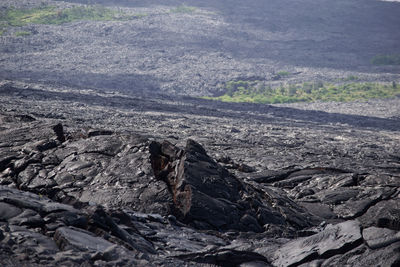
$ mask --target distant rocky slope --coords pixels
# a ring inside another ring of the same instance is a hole
[[[296,1],[284,0],[260,0],[248,2],[235,0],[223,1],[184,1],[186,5],[195,7],[193,12],[175,12],[176,7],[182,6],[182,1],[127,1],[123,0],[107,1],[94,0],[88,1],[78,1],[26,0],[22,1],[2,0],[0,6],[4,12],[5,7],[29,8],[44,5],[52,5],[64,8],[83,3],[99,3],[140,16],[130,21],[77,21],[61,25],[30,25],[8,28],[0,38],[0,78],[53,83],[89,89],[117,90],[125,93],[206,96],[221,90],[221,84],[233,80],[261,80],[273,86],[288,82],[323,81],[333,82],[353,75],[364,81],[400,81],[399,66],[373,66],[370,61],[376,55],[399,53],[400,34],[398,30],[400,4],[391,2],[356,0],[347,1],[307,0]],[[286,71],[293,74],[280,79],[273,79],[279,71]],[[29,33],[22,36],[16,33],[23,31]]]
[[[397,116],[372,117],[248,104],[229,105],[187,98],[178,100],[158,99],[151,100],[87,91],[8,82],[0,87],[0,262],[4,266],[289,266],[397,266],[400,262],[400,192],[399,121]],[[370,103],[369,107],[388,106],[382,102]],[[325,103],[327,109],[336,105]],[[367,111],[368,104],[359,111]]]

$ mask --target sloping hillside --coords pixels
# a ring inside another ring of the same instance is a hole
[[[46,25],[30,24],[19,27],[9,27],[2,33],[0,58],[1,62],[0,77],[57,83],[85,88],[116,90],[132,93],[158,93],[205,96],[221,90],[221,84],[234,80],[262,80],[274,86],[285,82],[333,81],[355,75],[363,81],[399,81],[399,66],[379,66],[371,64],[371,60],[378,55],[390,55],[399,53],[400,34],[398,30],[400,5],[396,3],[368,0],[336,1],[313,1],[309,0],[293,1],[262,0],[246,1],[229,0],[225,1],[185,1],[185,6],[179,1],[89,1],[93,4],[102,3],[115,10],[126,12],[133,16],[131,20],[113,21],[75,21],[61,25]],[[1,1],[3,13],[7,5],[19,8],[30,8],[42,5],[56,6],[61,10],[85,1],[28,1]],[[287,71],[294,74],[278,80],[274,79],[280,71]]]

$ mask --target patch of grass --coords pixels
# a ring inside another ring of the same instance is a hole
[[[5,22],[1,21],[1,17],[0,20],[0,36],[1,36],[5,33],[7,26],[7,24]],[[1,11],[0,14],[1,16]]]
[[[287,76],[289,76],[291,73],[287,71],[280,71],[276,73],[278,75],[282,77]]]
[[[147,16],[149,15],[146,13],[137,13],[135,14],[131,16],[130,15],[130,19],[137,18],[137,19],[146,17]]]
[[[172,9],[170,9],[170,12],[173,13],[193,13],[196,9],[196,7],[188,6],[184,4],[181,5],[176,7]]]
[[[354,75],[350,75],[347,77],[342,79],[342,81],[354,81],[359,80],[359,77]]]
[[[272,79],[275,80],[280,80],[282,78],[289,76],[291,73],[287,71],[280,71],[278,72],[274,75],[273,75]]]
[[[378,55],[374,57],[371,59],[371,63],[374,65],[400,65],[400,54],[389,54],[385,55]]]
[[[228,102],[276,103],[310,102],[321,101],[328,101],[345,102],[359,100],[364,100],[378,98],[388,98],[400,95],[400,88],[396,82],[390,83],[361,83],[353,82],[339,85],[335,84],[330,84],[319,82],[308,82],[300,84],[293,84],[274,88],[263,84],[259,81],[247,82],[249,81],[233,81],[225,83],[225,95],[214,97],[204,97],[208,99],[218,100]]]
[[[42,7],[27,9],[21,9],[11,8],[1,12],[0,15],[0,20],[8,26],[23,26],[29,24],[55,24],[57,25],[69,22],[86,20],[91,21],[100,21],[123,20],[128,20],[138,17],[134,15],[130,15],[126,13],[99,6],[79,6],[63,9],[59,9],[53,6],[42,6]]]
[[[19,31],[15,33],[15,36],[20,37],[28,36],[32,33],[31,32],[25,31]]]

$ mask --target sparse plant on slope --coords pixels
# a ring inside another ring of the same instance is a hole
[[[287,71],[280,71],[276,73],[272,78],[274,80],[278,80],[285,77],[289,76],[291,73]]]
[[[196,7],[188,6],[184,4],[181,5],[176,7],[172,9],[170,9],[170,12],[173,13],[193,13],[196,9]]]
[[[7,23],[3,21],[2,22],[1,15],[1,10],[0,12],[0,36],[2,36],[5,31],[7,27]]]
[[[300,84],[292,84],[275,88],[271,88],[271,86],[264,85],[259,81],[231,81],[226,83],[225,88],[225,94],[217,97],[206,97],[206,99],[211,99],[229,102],[242,102],[265,103],[284,103],[301,102],[330,101],[345,102],[359,100],[364,100],[376,98],[388,98],[400,95],[400,87],[398,87],[396,82],[392,83],[360,83],[354,82],[340,85],[336,84],[331,84],[319,82],[308,82]]]
[[[15,33],[15,36],[21,37],[28,36],[32,33],[31,32],[25,31],[19,31]]]
[[[343,81],[354,81],[359,80],[359,77],[358,77],[354,75],[350,75],[345,78],[340,79]]]
[[[400,54],[388,54],[384,55],[378,55],[374,57],[371,59],[371,63],[375,65],[400,65]]]
[[[143,14],[137,15],[131,15],[124,12],[111,9],[100,6],[77,6],[64,9],[60,9],[53,6],[42,6],[37,8],[25,9],[20,9],[12,8],[4,10],[0,12],[0,23],[1,21],[0,31],[4,31],[7,26],[23,26],[29,24],[55,24],[57,25],[70,22],[86,20],[91,21],[101,21],[124,20],[129,20],[135,18],[144,16]]]
[[[287,71],[280,71],[276,73],[278,75],[282,77],[287,76],[289,76],[291,73]]]

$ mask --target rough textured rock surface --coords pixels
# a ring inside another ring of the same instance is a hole
[[[275,252],[276,259],[272,263],[277,266],[291,266],[300,264],[304,262],[308,262],[316,258],[327,258],[333,255],[342,253],[360,245],[362,241],[359,224],[354,221],[348,221],[334,225],[329,225],[323,230],[317,234],[289,242],[284,245]]]
[[[222,230],[233,229],[243,231],[263,232],[263,226],[270,223],[285,226],[287,222],[279,210],[271,208],[272,203],[267,195],[260,194],[255,188],[242,182],[210,158],[202,146],[189,138],[184,150],[180,150],[168,142],[158,143],[154,142],[150,145],[152,165],[157,178],[166,182],[172,195],[174,208],[172,213],[184,222],[197,228]],[[308,225],[308,219],[311,215],[296,205],[295,207],[299,212],[298,217],[302,217],[302,223],[297,224],[293,223],[293,227],[302,228]],[[280,201],[290,207],[290,202],[281,197]]]
[[[400,163],[398,154],[400,122],[395,118],[354,116],[358,109],[349,110],[349,114],[336,114],[279,107],[245,104],[230,105],[187,98],[174,100],[134,98],[130,96],[102,94],[93,91],[83,94],[71,88],[23,86],[15,81],[11,89],[3,84],[1,88],[0,135],[0,246],[2,266],[53,266],[57,264],[75,266],[95,265],[102,266],[302,266],[317,265],[324,266],[380,264],[386,266],[396,266],[399,262],[399,177]],[[384,102],[371,102],[378,106]]]
[[[170,0],[161,5],[156,1],[116,1],[124,10],[134,13],[147,12],[146,17],[124,22],[76,22],[63,25],[28,25],[21,28],[10,27],[0,39],[0,243],[0,266],[331,266],[400,266],[400,98],[364,102],[267,105],[214,102],[176,94],[202,95],[215,92],[219,83],[233,79],[259,79],[276,84],[308,80],[335,80],[351,74],[368,81],[391,81],[398,78],[398,67],[372,67],[368,60],[379,52],[398,52],[398,4],[375,1],[268,1],[232,2],[229,9],[219,1],[185,1],[198,7],[194,13],[173,13],[170,9],[182,3]],[[33,7],[43,3],[64,6],[75,5],[64,1],[38,0],[11,1],[3,0],[1,6]],[[283,69],[297,74],[272,82],[273,73]],[[14,36],[19,29],[33,33],[27,37]],[[337,20],[349,26],[346,31],[338,30]],[[275,12],[287,4],[287,13]],[[299,7],[312,15],[307,19]],[[386,21],[376,14],[385,14]]]

